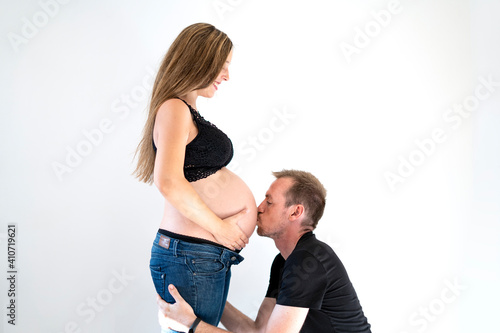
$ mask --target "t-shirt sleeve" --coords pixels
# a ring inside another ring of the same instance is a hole
[[[327,282],[326,271],[322,263],[311,253],[307,251],[294,251],[287,259],[284,266],[277,304],[288,306],[293,306],[314,309],[320,309],[326,290]]]
[[[268,289],[266,293],[266,297],[275,298],[277,298],[279,290],[279,286],[281,274],[285,261],[281,254],[278,254],[275,258],[271,267],[270,277]]]

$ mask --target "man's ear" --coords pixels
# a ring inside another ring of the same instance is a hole
[[[292,205],[294,206],[290,207],[291,209],[290,213],[289,218],[290,221],[294,221],[303,218],[304,214],[304,207],[302,204],[298,204],[296,205]]]

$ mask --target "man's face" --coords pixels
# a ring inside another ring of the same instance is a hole
[[[265,198],[258,207],[257,226],[257,231],[258,235],[273,238],[277,238],[286,230],[288,219],[288,208],[285,207],[286,201],[285,194],[292,184],[294,182],[289,178],[284,177],[276,180],[272,183],[266,194]]]

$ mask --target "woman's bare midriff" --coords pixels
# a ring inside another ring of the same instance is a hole
[[[248,209],[248,213],[237,223],[249,238],[255,229],[257,216],[257,209],[254,197],[248,186],[245,184],[241,178],[226,168],[222,168],[214,174],[206,178],[191,183],[198,194],[208,207],[218,216],[223,219],[235,214],[246,208]],[[165,201],[165,208],[160,228],[182,235],[206,239],[215,242],[217,242],[213,235],[182,215],[167,201]]]

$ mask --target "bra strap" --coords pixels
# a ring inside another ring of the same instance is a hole
[[[182,98],[178,97],[175,97],[178,99],[182,101],[187,105],[191,112],[192,111],[196,111],[193,107],[184,100]]]

